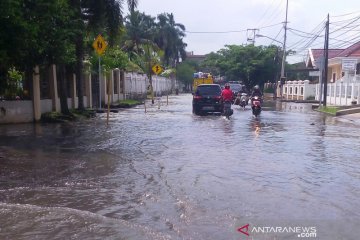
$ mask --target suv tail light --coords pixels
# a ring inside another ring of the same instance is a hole
[[[221,100],[221,96],[214,96],[213,98],[217,100]]]
[[[198,99],[202,99],[202,96],[199,96],[195,95],[194,98],[195,99],[200,100]]]

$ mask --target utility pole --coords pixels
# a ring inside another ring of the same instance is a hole
[[[255,45],[255,37],[257,33],[258,30],[259,32],[259,29],[247,29],[247,34],[248,38],[247,36],[247,41],[251,43],[253,45]],[[250,31],[250,35],[249,33]]]
[[[324,85],[324,90],[323,98],[324,98],[323,102],[323,106],[327,107],[326,106],[327,98],[327,93],[328,67],[328,57],[329,39],[329,14],[327,15],[326,30],[325,36],[324,51],[324,74],[322,77],[322,78]]]
[[[287,28],[288,10],[288,0],[286,2],[286,16],[284,24],[284,36],[283,49],[283,53],[281,69],[280,87],[280,94],[282,100],[283,94],[282,87],[285,81],[285,68],[286,50],[286,44],[287,32]]]

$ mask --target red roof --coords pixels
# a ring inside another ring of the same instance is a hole
[[[331,59],[337,57],[360,57],[360,41],[356,43],[345,49],[329,49],[328,52],[328,59]],[[310,49],[314,60],[316,60],[323,56],[324,56],[324,49]]]
[[[314,60],[318,59],[323,56],[324,56],[324,49],[311,49]],[[340,53],[344,51],[344,49],[329,49],[328,52],[328,59],[334,58],[335,57]]]
[[[335,57],[360,57],[360,42],[358,42],[345,49]]]

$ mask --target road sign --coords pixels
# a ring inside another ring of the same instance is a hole
[[[163,70],[161,66],[157,64],[153,66],[152,69],[155,74],[159,75]]]
[[[358,59],[342,59],[342,71],[354,71],[356,70],[357,60]]]
[[[102,55],[104,52],[107,46],[107,44],[102,36],[99,34],[93,43],[93,45],[92,45],[97,53],[98,55]]]

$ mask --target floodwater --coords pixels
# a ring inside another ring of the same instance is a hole
[[[359,239],[360,210],[360,134],[358,125],[312,111],[309,104],[270,102],[265,103],[264,110],[258,118],[252,117],[248,106],[244,112],[236,105],[230,121],[219,115],[196,116],[191,113],[191,95],[170,96],[166,106],[166,97],[162,97],[161,106],[148,104],[145,113],[144,105],[110,114],[109,126],[106,126],[106,113],[82,122],[63,124],[21,124],[0,126],[0,239],[234,239],[303,239],[307,236],[311,239]],[[248,229],[242,228],[249,236],[237,230],[249,224]],[[259,232],[260,226],[265,232]]]

